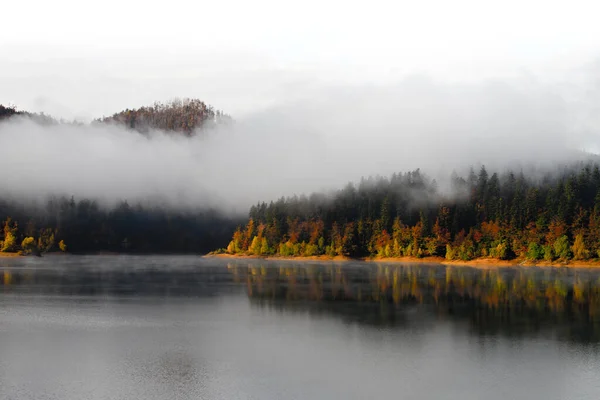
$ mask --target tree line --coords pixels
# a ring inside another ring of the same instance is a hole
[[[0,200],[0,215],[5,216],[2,232],[4,237],[0,242],[0,252],[22,252],[26,254],[38,254],[55,251],[67,251],[75,253],[114,252],[125,253],[205,253],[226,242],[231,232],[239,222],[213,209],[186,211],[179,211],[157,207],[145,207],[139,204],[131,205],[125,200],[112,207],[102,207],[95,201],[84,199],[76,201],[73,197],[50,198],[42,207],[30,206],[24,207],[18,203]]]
[[[600,169],[597,163],[588,160],[530,179],[521,171],[489,174],[484,165],[477,173],[472,168],[467,176],[452,175],[450,195],[440,190],[436,181],[427,177],[419,170],[382,177],[363,179],[357,185],[350,184],[330,197],[324,194],[285,198],[269,203],[259,203],[250,209],[248,223],[236,230],[225,252],[233,254],[292,256],[403,257],[439,256],[451,260],[468,260],[484,257],[506,260],[516,258],[534,260],[583,260],[600,258]]]

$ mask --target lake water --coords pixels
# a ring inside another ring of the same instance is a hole
[[[435,265],[235,261],[194,257],[96,256],[50,256],[42,258],[0,259],[0,399],[147,399],[408,399],[600,399],[600,271],[581,269],[503,268],[481,269]]]

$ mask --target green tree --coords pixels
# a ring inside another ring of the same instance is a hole
[[[571,254],[570,249],[568,238],[566,235],[562,235],[557,239],[556,240],[553,245],[553,249],[556,256],[562,259],[566,259],[570,258]]]
[[[555,258],[555,253],[552,245],[548,244],[544,246],[543,247],[543,254],[544,260],[549,261],[553,261]]]
[[[543,258],[544,252],[542,246],[541,246],[536,242],[532,242],[530,243],[529,243],[526,255],[526,258],[530,260],[539,260]]]

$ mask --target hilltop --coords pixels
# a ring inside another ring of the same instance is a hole
[[[146,132],[151,129],[157,129],[170,132],[178,132],[187,135],[192,135],[195,130],[204,127],[208,124],[220,123],[230,121],[231,117],[199,100],[186,98],[182,100],[178,99],[165,103],[156,102],[151,106],[134,109],[127,109],[109,116],[95,120],[96,123],[115,123],[140,132]]]
[[[150,106],[144,106],[134,109],[126,109],[108,116],[94,119],[92,124],[115,124],[142,133],[146,133],[153,129],[169,132],[179,133],[188,136],[192,136],[196,130],[228,122],[232,120],[230,116],[198,99],[183,98],[185,99],[175,99],[165,103],[157,102]],[[60,120],[43,113],[34,113],[18,109],[14,106],[5,106],[0,104],[0,121],[15,117],[25,117],[43,125],[62,124],[74,124],[81,125],[81,122]]]

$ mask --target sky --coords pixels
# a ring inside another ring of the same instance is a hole
[[[392,84],[411,74],[426,74],[443,81],[468,81],[530,75],[545,81],[559,82],[587,67],[598,58],[600,30],[596,17],[599,6],[593,1],[520,1],[486,2],[466,0],[448,1],[321,1],[312,0],[285,2],[269,0],[172,1],[168,2],[108,0],[89,4],[71,0],[43,1],[12,1],[4,6],[0,28],[0,101],[36,111],[45,111],[60,117],[86,119],[170,97],[198,97],[236,116],[245,115],[292,98],[304,96],[314,88],[329,85]]]
[[[166,195],[179,204],[206,202],[243,207],[261,200],[337,187],[365,176],[422,168],[435,176],[471,165],[485,164],[499,169],[525,162],[552,164],[566,159],[577,150],[600,152],[600,26],[597,22],[598,6],[592,1],[437,1],[305,1],[299,2],[222,0],[210,2],[173,0],[167,3],[108,0],[91,4],[66,0],[48,1],[14,1],[4,6],[0,29],[0,104],[14,104],[20,109],[83,121],[177,97],[197,97],[234,117],[236,126],[190,141],[172,140],[157,132],[149,142],[110,128],[52,128],[53,132],[22,122],[0,125],[0,147],[13,149],[0,159],[0,168],[18,172],[0,177],[2,189],[32,196],[54,190],[80,196],[123,198],[143,198]]]

